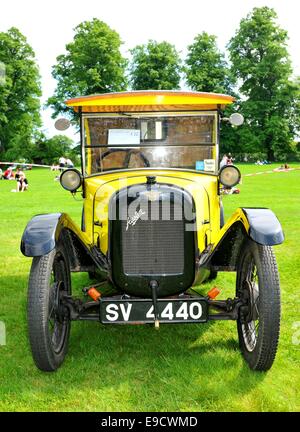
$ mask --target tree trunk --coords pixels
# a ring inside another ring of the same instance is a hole
[[[269,147],[267,151],[267,160],[270,161],[275,161],[274,152],[274,150],[273,149]]]

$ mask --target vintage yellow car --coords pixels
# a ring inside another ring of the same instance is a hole
[[[271,246],[281,243],[284,239],[280,223],[271,210],[263,208],[240,208],[224,223],[221,188],[228,190],[240,182],[239,169],[232,165],[219,166],[219,142],[221,122],[226,120],[235,125],[242,124],[242,116],[235,112],[229,119],[222,118],[222,109],[235,101],[231,96],[196,92],[170,91],[132,91],[79,97],[65,103],[77,112],[80,122],[82,161],[81,171],[74,169],[63,169],[60,178],[62,187],[73,194],[82,193],[83,203],[81,227],[77,226],[66,213],[36,215],[28,224],[21,240],[21,250],[24,255],[33,258],[29,281],[28,308],[29,339],[35,364],[43,371],[54,371],[60,366],[66,355],[72,320],[94,320],[104,324],[152,324],[156,329],[162,324],[204,323],[210,320],[236,320],[241,353],[252,370],[269,370],[274,360],[278,344],[280,321],[280,292],[278,272]],[[217,276],[220,271],[236,271],[236,285],[231,299],[216,300],[219,290],[215,288],[201,294],[194,287]],[[94,283],[84,288],[82,298],[72,296],[70,272],[88,272]],[[69,122],[61,118],[56,125],[62,130]]]

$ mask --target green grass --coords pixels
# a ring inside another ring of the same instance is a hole
[[[276,213],[284,228],[286,241],[275,249],[280,272],[282,292],[282,322],[280,343],[276,361],[268,373],[257,373],[250,371],[241,356],[238,348],[236,326],[234,322],[218,322],[201,325],[164,325],[157,331],[148,326],[102,326],[98,323],[76,322],[72,325],[69,353],[63,366],[55,373],[42,373],[34,366],[28,344],[26,318],[26,296],[30,259],[23,257],[19,251],[19,242],[27,221],[37,213],[66,211],[79,222],[82,203],[76,201],[54,181],[54,174],[47,170],[35,170],[28,173],[31,189],[25,193],[11,193],[15,182],[0,181],[1,222],[0,241],[1,266],[0,271],[0,321],[5,322],[7,333],[7,344],[0,347],[0,410],[5,411],[229,411],[300,411],[300,345],[292,344],[293,324],[300,321],[300,248],[299,241],[300,219],[300,171],[244,177],[240,195],[224,196],[226,218],[239,206],[252,206],[269,207]],[[216,285],[224,289],[225,295],[234,295],[234,273],[222,273],[216,280]],[[274,166],[258,167],[251,165],[242,165],[242,173],[271,170]],[[72,278],[76,288],[89,283],[85,273]],[[205,285],[207,290],[215,283]]]

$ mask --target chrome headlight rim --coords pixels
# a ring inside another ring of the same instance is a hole
[[[60,183],[62,187],[66,190],[70,192],[74,192],[78,190],[78,188],[82,185],[83,179],[82,175],[79,170],[78,170],[74,168],[70,168],[63,171],[60,176]],[[68,176],[68,172],[69,173],[71,172],[77,175],[78,177],[78,182],[74,185],[72,187],[67,185],[65,181],[63,180],[66,175]]]
[[[225,165],[220,169],[218,174],[219,180],[219,181],[222,185],[226,187],[230,187],[230,188],[235,186],[240,182],[241,178],[241,173],[239,169],[234,165]],[[222,174],[224,171],[225,170],[232,169],[232,168],[236,170],[238,174],[238,176],[237,180],[231,183],[229,183],[225,181],[222,178]]]

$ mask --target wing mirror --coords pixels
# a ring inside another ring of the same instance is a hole
[[[244,116],[242,114],[238,113],[232,113],[229,118],[222,118],[223,121],[227,121],[228,122],[233,126],[241,126],[244,122]]]
[[[229,121],[231,125],[236,126],[241,126],[244,122],[244,118],[242,114],[238,113],[234,113],[229,117]]]
[[[56,120],[54,125],[57,130],[59,131],[63,131],[67,130],[70,126],[70,121],[68,119],[64,118],[60,118]]]

